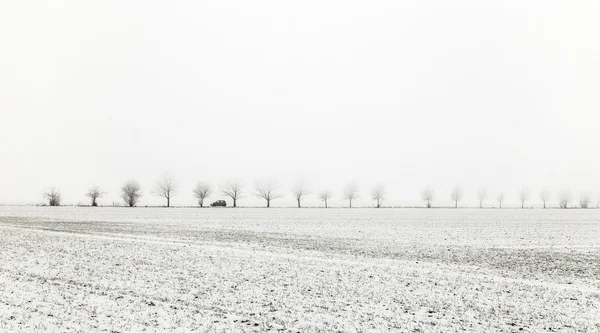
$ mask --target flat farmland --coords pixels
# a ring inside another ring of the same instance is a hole
[[[440,209],[241,209],[20,207],[0,207],[0,331],[11,332],[27,331],[120,332],[137,331],[214,332],[250,331],[302,332],[600,332],[600,210]]]

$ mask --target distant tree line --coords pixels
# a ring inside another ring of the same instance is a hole
[[[208,182],[197,182],[193,188],[192,195],[197,199],[199,207],[204,207],[206,200],[217,193],[224,195],[232,200],[233,207],[237,207],[238,201],[251,194],[265,201],[265,207],[271,207],[271,201],[284,197],[285,192],[280,183],[272,179],[257,181],[251,189],[247,188],[241,180],[231,180],[224,183],[218,189],[214,189]],[[179,195],[179,187],[171,177],[164,177],[156,181],[151,193],[166,200],[166,207],[170,207],[172,197]],[[129,180],[123,184],[120,190],[120,196],[126,206],[135,208],[143,195],[141,186],[136,180]],[[289,191],[296,200],[298,209],[302,207],[303,198],[314,193],[300,180]],[[373,201],[376,208],[382,207],[387,195],[386,186],[382,183],[378,183],[370,190],[370,197]],[[341,192],[343,198],[351,209],[354,200],[359,198],[359,189],[355,181],[346,185]],[[61,192],[55,187],[51,187],[42,194],[50,206],[61,206]],[[91,206],[98,206],[98,200],[108,194],[100,187],[94,184],[85,194],[90,200]],[[436,195],[432,187],[427,186],[421,190],[421,197],[426,208],[433,208]],[[576,207],[572,202],[572,197],[569,191],[562,189],[556,196],[560,208]],[[453,201],[453,208],[460,208],[460,202],[464,197],[464,190],[458,185],[452,188],[449,198]],[[517,193],[521,208],[526,208],[526,203],[531,199],[531,191],[526,187],[522,187]],[[593,204],[593,197],[587,192],[581,192],[578,204],[579,208],[591,208]],[[480,208],[484,208],[489,195],[487,188],[481,187],[477,189],[476,195]],[[324,189],[315,193],[325,208],[329,207],[328,202],[333,196],[329,189]],[[552,197],[549,189],[542,189],[539,194],[539,203],[546,209]],[[501,208],[505,200],[505,192],[499,192],[496,197],[497,205],[487,206]],[[600,209],[600,196],[597,197],[596,207]]]
[[[557,198],[559,207],[566,209],[571,204],[572,198],[570,191],[563,189],[558,193]],[[430,186],[423,188],[421,195],[421,199],[425,201],[425,206],[428,208],[434,207],[432,203],[435,197],[435,193]],[[459,201],[463,199],[463,191],[460,186],[456,186],[451,190],[450,198],[454,203],[454,208],[459,208]],[[522,187],[518,193],[518,198],[522,209],[526,208],[526,202],[531,198],[531,191],[526,187]],[[593,197],[587,192],[580,193],[579,208],[591,208],[593,204]],[[484,203],[488,198],[488,192],[486,188],[482,187],[477,190],[477,196],[479,203],[479,208],[484,208]],[[551,192],[547,189],[542,189],[539,194],[539,198],[544,209],[548,207],[547,205],[551,198]],[[496,200],[498,204],[497,208],[501,209],[506,195],[503,191],[497,194]],[[596,204],[596,208],[600,208],[600,196],[599,194]]]

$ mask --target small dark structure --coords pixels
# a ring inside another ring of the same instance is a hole
[[[225,200],[218,200],[216,201],[212,203],[211,202],[211,207],[226,207],[226,205],[227,205]]]

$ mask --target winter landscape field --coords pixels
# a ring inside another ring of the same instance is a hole
[[[436,209],[203,209],[31,207],[0,207],[0,332],[34,331],[119,332],[135,331],[216,332],[248,331],[321,332],[600,332],[600,216],[598,210]]]

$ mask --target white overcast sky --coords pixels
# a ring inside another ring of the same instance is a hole
[[[465,205],[476,205],[476,188],[486,186],[491,193],[490,206],[498,191],[506,190],[508,203],[515,203],[520,186],[531,187],[533,204],[541,187],[549,187],[555,195],[561,188],[569,188],[577,200],[581,191],[600,193],[600,1],[445,1],[347,1],[266,1],[262,0],[176,1],[54,1],[0,0],[0,203],[41,203],[44,189],[53,185],[61,190],[65,203],[86,203],[85,190],[93,184],[101,185],[108,193],[103,205],[119,200],[119,186],[128,179],[138,179],[145,192],[141,205],[161,204],[162,200],[150,194],[155,178],[171,173],[180,185],[180,194],[172,200],[174,205],[194,205],[191,189],[197,180],[210,181],[215,187],[231,177],[244,179],[248,196],[241,205],[263,204],[250,193],[256,179],[273,178],[279,180],[285,193],[300,177],[316,191],[325,187],[334,191],[333,205],[342,205],[340,190],[350,181],[356,181],[362,193],[358,205],[370,205],[369,189],[379,181],[388,185],[388,205],[419,204],[420,189],[429,184],[437,191],[436,205],[450,204],[449,192],[456,183],[465,188]],[[294,205],[294,198],[288,196],[273,202],[274,206]],[[306,199],[307,205],[318,205],[315,195]]]

